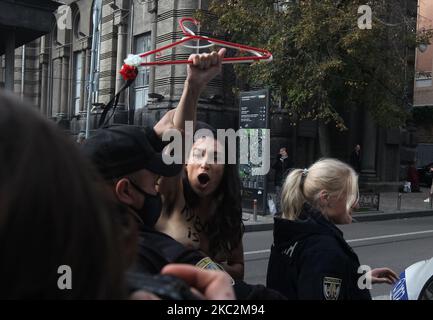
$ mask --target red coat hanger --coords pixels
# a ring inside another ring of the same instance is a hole
[[[185,37],[178,41],[160,48],[136,55],[129,55],[121,69],[120,73],[127,82],[106,106],[99,122],[99,127],[103,126],[109,121],[105,119],[110,109],[113,109],[112,116],[111,114],[110,119],[114,114],[120,93],[130,86],[138,74],[138,66],[152,66],[178,64],[190,64],[193,62],[189,60],[155,61],[149,62],[145,61],[149,56],[154,55],[170,48],[180,45],[188,48],[199,49],[208,48],[217,45],[227,48],[236,49],[242,52],[250,53],[252,55],[239,57],[230,57],[224,58],[222,62],[224,64],[243,63],[251,63],[257,61],[265,61],[270,62],[273,58],[272,54],[267,50],[239,44],[225,41],[204,36],[195,35],[193,31],[186,27],[184,23],[188,21],[198,26],[200,22],[192,18],[182,18],[179,22],[181,29],[185,36]],[[192,46],[185,43],[193,40],[197,41],[198,46]],[[203,45],[199,45],[200,40],[208,42],[208,44]]]
[[[199,49],[208,48],[216,45],[227,48],[236,49],[242,52],[250,53],[252,55],[239,57],[228,57],[223,59],[223,64],[244,63],[251,63],[257,61],[265,61],[270,62],[273,58],[271,53],[267,50],[225,41],[204,36],[195,35],[193,31],[192,31],[183,24],[188,21],[198,26],[200,22],[192,18],[182,18],[179,22],[181,29],[185,36],[185,37],[180,40],[160,48],[133,56],[130,58],[135,58],[134,61],[138,62],[137,56],[141,58],[141,63],[138,65],[145,66],[151,66],[179,64],[191,64],[193,61],[188,60],[153,61],[149,62],[146,61],[149,56],[157,54],[171,48],[181,45],[188,48]],[[198,42],[202,40],[208,42],[208,44],[193,46],[186,44],[186,43],[194,40]]]

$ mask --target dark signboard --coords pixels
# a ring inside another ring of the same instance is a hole
[[[240,129],[247,131],[249,138],[249,148],[251,156],[251,149],[256,149],[260,158],[262,155],[262,143],[263,131],[260,129],[268,129],[269,89],[262,90],[243,92],[240,93],[240,102],[239,106],[240,112]],[[257,213],[262,214],[266,214],[267,210],[267,202],[266,175],[254,175],[254,168],[260,166],[252,162],[249,156],[247,164],[239,162],[240,175],[243,188],[242,201],[244,211],[249,212],[253,212],[254,206],[256,202],[257,209]]]

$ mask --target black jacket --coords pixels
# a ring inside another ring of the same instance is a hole
[[[289,170],[293,167],[293,163],[292,162],[288,157],[286,158],[282,161],[280,155],[278,155],[272,166],[272,167],[275,171],[275,178],[274,182],[275,186],[281,186]]]
[[[360,152],[358,153],[354,150],[353,150],[350,156],[350,163],[354,170],[359,173],[361,170],[361,156]]]
[[[135,264],[134,271],[153,274],[158,274],[164,266],[170,263],[182,263],[195,265],[202,259],[205,257],[200,251],[192,249],[188,249],[180,243],[171,237],[163,233],[157,231],[149,227],[141,225],[140,227],[138,252],[138,256]]]
[[[318,211],[305,204],[299,220],[292,221],[275,217],[274,228],[274,242],[272,246],[267,275],[267,287],[279,291],[289,299],[326,300],[346,300],[353,299],[357,300],[372,299],[367,289],[358,289],[358,280],[361,275],[357,273],[360,265],[357,255],[344,239],[341,231]]]
[[[138,256],[135,265],[127,274],[128,287],[131,292],[141,288],[137,282],[150,281],[146,275],[155,275],[159,273],[164,266],[170,263],[181,263],[200,266],[200,268],[213,270],[217,269],[212,260],[199,250],[189,249],[176,240],[165,234],[157,231],[149,227],[140,225]],[[276,300],[287,299],[278,292],[268,289],[261,285],[250,285],[241,280],[236,280],[233,288],[238,300]],[[159,293],[151,290],[147,286],[143,288],[155,293]],[[149,285],[155,281],[151,281]]]

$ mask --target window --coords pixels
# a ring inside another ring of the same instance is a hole
[[[95,66],[94,85],[94,102],[99,101],[99,85],[100,67],[100,63],[101,43],[101,34],[102,20],[100,17],[99,22],[99,24],[97,29],[95,37],[97,38],[97,43],[95,55]]]
[[[148,67],[144,68],[140,68],[139,73],[134,83],[135,84],[134,89],[134,103],[135,109],[143,108],[147,104],[148,100],[149,82],[149,73],[150,71]],[[145,52],[151,50],[151,41],[150,32],[142,35],[135,37],[134,44],[134,51],[136,54]]]
[[[78,11],[75,15],[73,25],[73,34],[75,39],[79,39],[83,37],[83,35],[80,30],[80,14]]]
[[[59,112],[60,114],[60,103],[61,85],[60,87],[62,74],[61,71],[61,59],[57,58],[52,61],[52,66],[51,75],[52,73],[51,89],[52,99],[50,99],[51,101],[51,111],[52,117],[56,117]]]
[[[75,115],[79,114],[80,110],[80,100],[81,96],[82,80],[82,68],[83,68],[82,64],[83,52],[81,51],[79,52],[75,52],[74,55],[73,68],[74,66],[73,77],[73,94],[72,96],[73,100],[72,104],[73,106],[73,110]]]
[[[101,11],[102,4],[101,0],[95,0],[94,2],[92,16],[92,31],[93,29],[93,24],[96,23],[96,27],[95,32],[92,36],[95,38],[96,43],[96,47],[91,49],[95,51],[92,55],[94,69],[89,72],[93,73],[93,77],[92,95],[91,102],[98,102],[99,98],[99,93],[100,85],[99,87],[100,67],[101,40],[102,20],[102,9]]]

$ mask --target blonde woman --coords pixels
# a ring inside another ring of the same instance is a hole
[[[333,159],[321,159],[315,163],[308,169],[297,169],[292,171],[286,179],[283,185],[281,202],[282,214],[281,218],[275,218],[274,233],[274,241],[269,262],[267,276],[267,286],[280,292],[290,299],[308,299],[331,300],[354,299],[372,299],[369,290],[369,284],[382,283],[393,284],[397,279],[397,274],[388,268],[375,269],[365,274],[358,273],[360,265],[357,255],[343,238],[343,233],[334,225],[351,223],[353,209],[358,205],[358,177],[354,170],[343,162]]]

